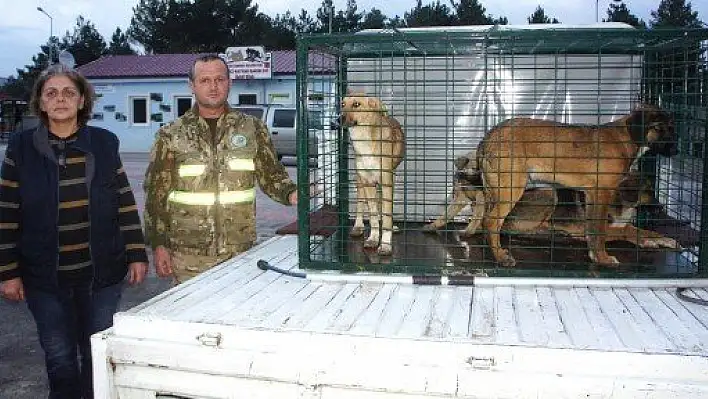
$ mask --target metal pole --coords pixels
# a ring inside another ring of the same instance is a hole
[[[421,276],[397,274],[399,275],[371,273],[328,273],[306,272],[299,269],[287,270],[271,265],[266,260],[257,260],[257,267],[264,271],[272,271],[292,277],[327,283],[341,283],[356,284],[367,283],[390,284],[443,285],[458,285],[482,287],[507,287],[511,286],[522,287],[548,287],[567,288],[571,287],[592,288],[630,288],[653,289],[680,288],[708,288],[708,279],[621,279],[599,278],[563,278],[551,277],[547,278],[511,277],[446,276],[425,275]]]
[[[328,7],[329,15],[329,34],[333,33],[332,32],[332,27],[333,9],[333,5],[331,5]]]
[[[52,41],[53,35],[53,20],[52,16],[45,11],[42,7],[37,7],[37,10],[41,12],[45,15],[50,19],[50,28],[49,49],[49,55],[48,66],[51,66],[53,63],[53,45]]]

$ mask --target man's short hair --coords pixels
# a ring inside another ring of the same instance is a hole
[[[193,82],[195,77],[196,71],[196,64],[199,62],[204,62],[219,61],[223,63],[226,69],[228,75],[229,71],[228,66],[226,62],[223,58],[216,54],[207,54],[200,57],[195,60],[190,69],[188,73],[189,81]]]

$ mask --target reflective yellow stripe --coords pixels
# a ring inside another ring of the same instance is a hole
[[[198,193],[179,191],[173,191],[168,195],[168,200],[172,202],[188,205],[202,205],[207,206],[214,205],[216,201],[216,195],[213,193]],[[248,190],[230,191],[219,192],[219,204],[228,204],[252,202],[255,198],[255,189],[246,189]]]
[[[228,162],[228,166],[230,170],[252,171],[256,170],[255,169],[254,159],[230,159]]]
[[[205,171],[207,165],[197,164],[187,164],[185,165],[180,165],[178,171],[179,177],[193,177],[202,175]],[[237,170],[242,171],[255,171],[255,165],[253,159],[237,159],[235,158],[228,161],[228,169],[235,171]]]
[[[193,177],[202,175],[206,169],[206,165],[200,164],[192,164],[190,165],[180,165],[178,171],[179,177]]]
[[[4,179],[0,179],[0,185],[8,187],[12,187],[15,188],[19,187],[19,186],[18,182],[14,181],[6,180]]]
[[[250,202],[254,201],[255,197],[255,189],[251,189],[247,190],[233,191],[220,192],[219,203],[222,204],[239,203]]]
[[[2,266],[0,266],[0,272],[6,272],[18,268],[18,263],[16,262],[15,262]]]

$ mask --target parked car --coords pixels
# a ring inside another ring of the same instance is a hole
[[[264,121],[267,114],[268,106],[266,105],[236,105],[231,107],[241,112],[255,117]]]
[[[291,156],[295,157],[297,154],[297,111],[295,107],[278,105],[238,105],[232,107],[246,114],[259,118],[265,122],[271,135],[271,139],[273,143],[280,160],[284,156]],[[317,137],[323,128],[322,111],[312,110],[308,112],[308,121],[309,157],[317,157]]]

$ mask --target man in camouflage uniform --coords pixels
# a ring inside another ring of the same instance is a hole
[[[160,129],[157,133],[145,179],[146,207],[144,215],[147,237],[153,249],[157,274],[163,276],[174,275],[179,284],[251,247],[256,240],[255,217],[255,179],[266,194],[276,201],[286,205],[294,205],[297,201],[296,185],[289,178],[285,169],[278,160],[266,127],[261,120],[229,109],[227,100],[230,87],[228,68],[221,58],[212,55],[198,58],[189,73],[189,83],[196,100],[195,106],[181,117]]]

